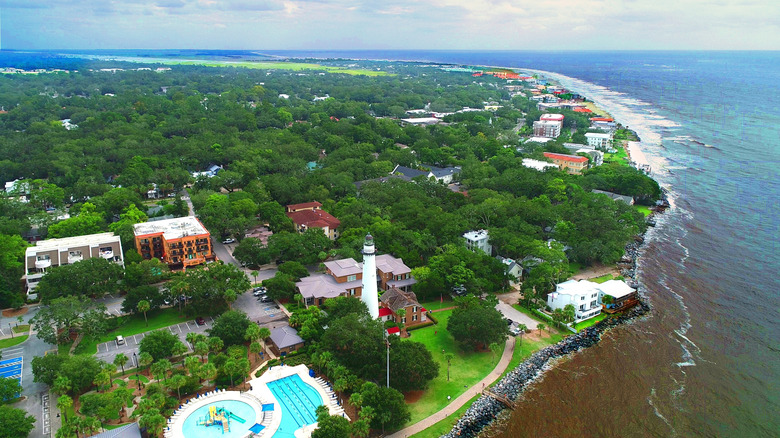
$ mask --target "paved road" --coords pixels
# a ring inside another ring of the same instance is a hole
[[[499,362],[491,373],[459,396],[443,409],[428,417],[416,423],[397,432],[387,436],[387,438],[405,438],[414,435],[448,417],[465,404],[472,398],[482,392],[483,388],[488,387],[496,381],[506,369],[513,356],[516,338],[510,336],[506,342],[504,350]]]
[[[521,312],[506,303],[500,301],[496,307],[497,310],[503,314],[506,318],[510,319],[516,323],[520,323],[526,325],[528,329],[536,329],[538,322]]]

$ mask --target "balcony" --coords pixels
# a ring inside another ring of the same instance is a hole
[[[81,254],[69,254],[68,257],[68,263],[71,264],[78,262],[83,260],[83,255]]]
[[[49,268],[51,265],[51,260],[49,259],[44,259],[42,260],[36,260],[35,265],[36,269],[42,269]]]
[[[113,250],[102,250],[100,254],[101,257],[109,260],[113,258],[114,256]]]

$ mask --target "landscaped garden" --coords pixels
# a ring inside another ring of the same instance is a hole
[[[29,335],[22,335],[0,340],[0,349],[8,348],[19,344],[23,342],[27,339]]]

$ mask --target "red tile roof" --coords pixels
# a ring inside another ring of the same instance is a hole
[[[591,113],[593,111],[587,108],[578,107],[573,109],[574,112]]]
[[[312,201],[314,202],[311,202],[296,204],[287,205],[286,210],[289,212],[303,209],[318,208],[322,207],[322,204],[316,201]]]
[[[383,307],[379,309],[378,317],[383,317],[391,315],[392,313],[390,309]]]
[[[573,162],[587,162],[588,158],[580,156],[569,155],[565,154],[561,154],[546,152],[544,152],[544,156],[548,158],[561,160]]]
[[[317,228],[322,228],[327,227],[331,229],[335,229],[340,225],[340,221],[336,218],[323,210],[300,210],[302,211],[288,212],[286,214],[296,225],[304,225],[308,228],[314,227]]]
[[[615,120],[611,118],[601,117],[594,117],[589,119],[592,121],[597,121],[612,122]]]
[[[400,328],[398,327],[391,327],[387,329],[387,333],[389,334],[393,334],[400,333]]]

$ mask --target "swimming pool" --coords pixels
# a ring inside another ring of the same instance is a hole
[[[188,438],[204,438],[219,437],[223,438],[244,437],[247,433],[249,428],[255,425],[257,419],[255,408],[244,402],[236,400],[224,400],[212,402],[200,407],[188,416],[183,423],[182,430],[183,435]],[[212,405],[217,408],[223,408],[231,414],[229,424],[230,428],[229,432],[224,432],[222,425],[214,425],[208,426],[202,425],[198,425],[199,420],[207,419],[209,416],[209,409]]]
[[[281,423],[273,438],[293,438],[296,430],[304,426],[316,423],[316,408],[323,403],[321,396],[313,387],[303,381],[297,373],[286,377],[266,383],[267,385],[281,407]]]

